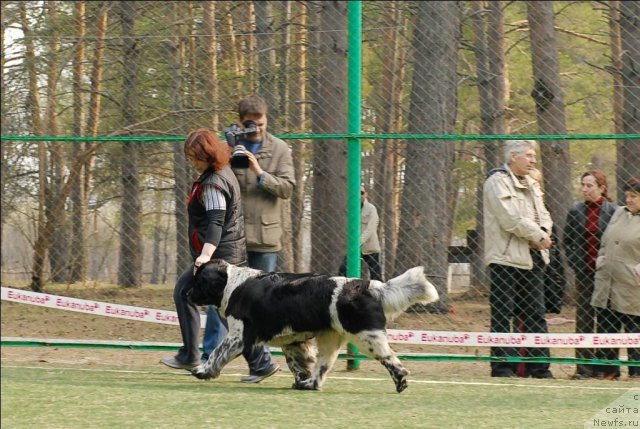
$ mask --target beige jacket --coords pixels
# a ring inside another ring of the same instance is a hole
[[[594,291],[591,302],[592,307],[609,308],[617,312],[631,315],[640,316],[640,284],[634,271],[640,263],[640,214],[633,215],[625,207],[621,207],[616,210],[603,234],[596,264],[595,283]]]
[[[366,255],[376,253],[380,253],[380,247],[377,230],[379,222],[377,210],[372,204],[365,200],[363,203],[361,210],[361,254]]]
[[[543,194],[539,184],[526,175],[527,187],[521,185],[509,167],[505,165],[489,176],[486,180],[483,188],[485,243],[485,261],[487,265],[492,263],[524,269],[533,269],[533,262],[530,252],[529,241],[538,242],[548,238],[552,227],[552,221],[550,215],[543,202]],[[546,264],[549,264],[549,250],[541,250],[541,254]],[[535,218],[536,211],[540,224],[536,223]]]
[[[264,172],[262,183],[258,184],[256,175],[249,169],[233,169],[240,185],[244,213],[247,250],[257,252],[276,252],[281,250],[281,239],[283,231],[282,210],[283,201],[291,197],[295,183],[294,169],[290,149],[284,141],[266,133],[262,146],[255,156]]]

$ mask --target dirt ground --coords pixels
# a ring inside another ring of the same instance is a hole
[[[46,308],[18,303],[1,301],[1,327],[2,337],[21,337],[25,338],[136,341],[181,343],[178,326],[128,320]],[[173,352],[91,348],[38,347],[3,347],[1,352],[3,365],[8,362],[73,364],[77,365],[144,366],[157,367],[160,358]],[[411,329],[488,331],[488,310],[485,297],[478,297],[452,299],[449,315],[438,315],[408,312],[390,324],[389,328],[402,328]],[[124,288],[96,286],[55,285],[47,287],[45,291],[51,294],[158,309],[174,310],[171,286],[146,286],[139,288]],[[420,362],[411,360],[404,363],[413,374],[487,376],[489,367],[487,362],[449,362],[438,361]],[[412,346],[393,344],[392,348],[401,353],[414,352],[440,354],[454,354],[487,356],[488,348],[456,348]],[[550,330],[558,332],[573,332],[572,309],[568,308],[561,315],[550,315]],[[556,378],[569,378],[575,370],[574,365],[554,365]],[[359,369],[363,372],[383,373],[384,369],[376,362],[362,361]],[[246,372],[246,365],[243,359],[238,359],[226,370],[231,371]],[[554,356],[572,356],[572,351],[555,349]],[[346,371],[346,361],[336,363],[335,371]],[[284,367],[284,359],[278,355],[276,359]]]

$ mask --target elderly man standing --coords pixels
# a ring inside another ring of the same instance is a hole
[[[528,175],[535,168],[537,143],[529,140],[515,140],[505,142],[505,165],[490,171],[483,187],[485,232],[485,261],[489,268],[491,287],[490,294],[491,332],[507,333],[518,331],[512,324],[516,320],[521,322],[520,331],[543,333],[548,332],[545,317],[544,286],[544,268],[549,262],[549,250],[553,244],[550,237],[552,221],[543,201],[543,194],[539,184]],[[554,378],[547,363],[529,363],[525,363],[525,376],[536,378]],[[491,377],[515,377],[516,363],[495,361],[491,363]],[[501,357],[520,356],[516,347],[493,347],[491,351],[492,356]],[[549,357],[549,348],[528,348],[527,357]]]

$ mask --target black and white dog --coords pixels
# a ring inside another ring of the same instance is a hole
[[[357,346],[362,353],[379,361],[390,373],[399,393],[407,387],[406,377],[409,373],[403,366],[388,343],[385,329],[387,321],[400,314],[413,304],[434,302],[439,298],[435,287],[426,279],[423,267],[416,267],[385,283],[358,279],[315,274],[269,273],[254,269],[232,265],[220,260],[214,260],[200,267],[190,294],[191,301],[197,305],[215,305],[228,323],[228,335],[214,351],[207,362],[193,369],[192,374],[200,379],[217,378],[225,365],[241,354],[244,348],[259,344],[280,346],[295,380],[292,388],[304,390],[320,390],[341,349],[348,341]]]

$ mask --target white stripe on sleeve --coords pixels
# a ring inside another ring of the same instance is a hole
[[[203,191],[201,195],[201,201],[204,206],[206,211],[213,210],[226,210],[226,201],[223,193],[219,189],[212,185],[208,184],[204,186]]]

